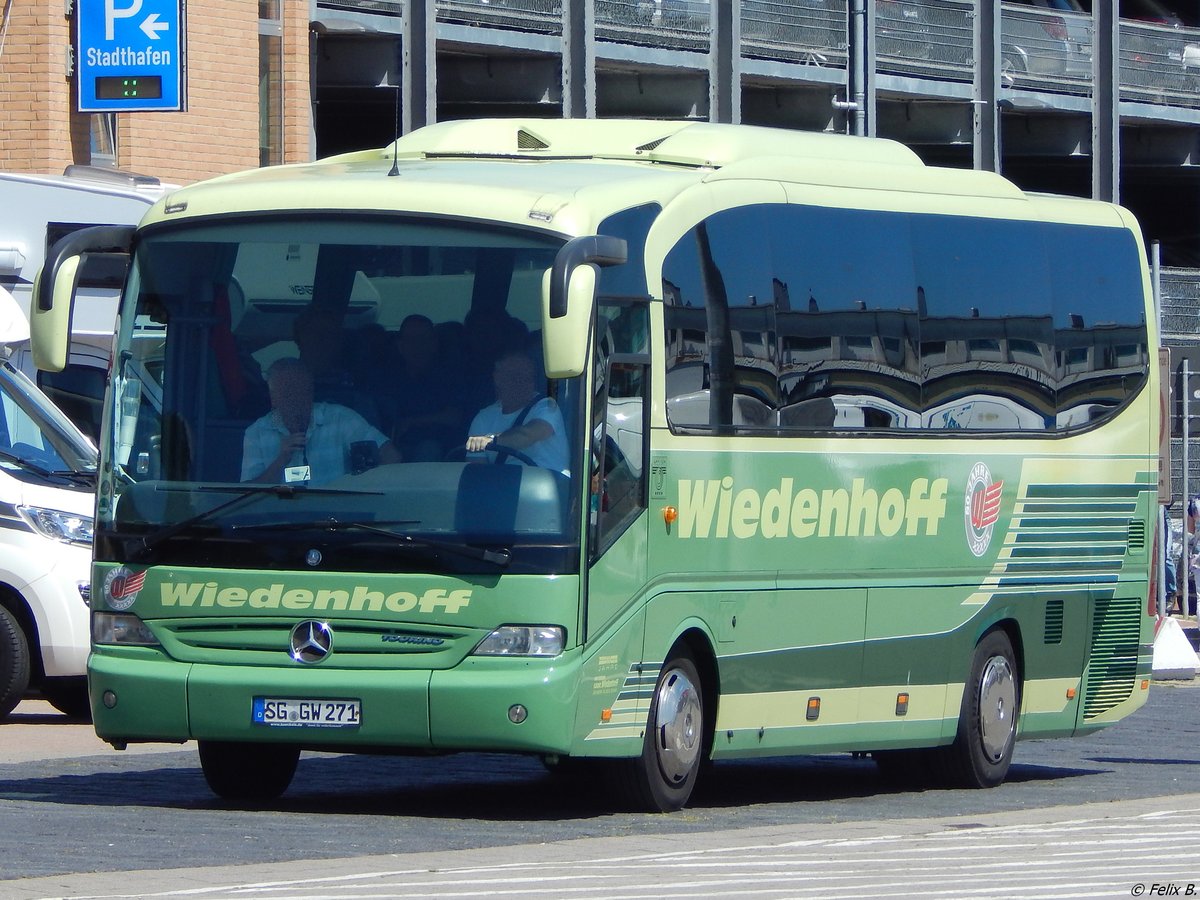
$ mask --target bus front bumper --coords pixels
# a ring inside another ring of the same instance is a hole
[[[204,740],[295,743],[307,747],[352,750],[478,750],[565,754],[570,748],[575,717],[579,655],[577,650],[549,660],[513,658],[469,658],[450,670],[359,670],[324,668],[235,666],[179,663],[154,650],[131,649],[93,653],[89,663],[89,682],[96,733],[109,743]],[[268,725],[254,722],[255,700],[359,700],[362,718],[354,725]]]

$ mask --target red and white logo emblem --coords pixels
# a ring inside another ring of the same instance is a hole
[[[974,556],[981,557],[986,553],[989,547],[994,526],[999,517],[1002,497],[1003,481],[992,481],[990,470],[983,462],[974,465],[968,478],[965,495],[965,516],[966,533],[969,547]]]
[[[118,611],[126,610],[132,606],[142,588],[146,575],[145,571],[134,573],[122,565],[110,570],[105,579],[104,590],[106,603],[112,609]]]

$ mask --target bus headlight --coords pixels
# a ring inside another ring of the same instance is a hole
[[[93,612],[91,620],[92,632],[93,644],[151,646],[156,646],[160,643],[146,624],[136,615],[125,613]]]
[[[34,530],[48,538],[68,543],[91,546],[93,539],[93,517],[46,508],[23,506],[17,506],[17,512]]]
[[[505,625],[492,631],[475,649],[471,655],[488,656],[527,656],[550,657],[559,655],[563,649],[565,633],[561,626],[529,626]]]

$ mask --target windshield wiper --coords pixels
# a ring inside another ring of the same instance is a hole
[[[8,450],[0,449],[0,459],[11,462],[28,471],[47,479],[67,473],[55,472],[40,465],[30,460],[24,458]]]
[[[303,487],[286,485],[263,485],[228,487],[202,486],[195,489],[199,492],[238,492],[233,498],[201,512],[143,536],[129,555],[130,561],[138,561],[145,558],[154,548],[184,531],[229,510],[248,504],[269,495],[284,499],[293,499],[297,497],[311,495],[379,495],[379,492],[367,492],[347,490]]]
[[[344,521],[331,517],[327,519],[300,523],[258,524],[236,525],[230,530],[261,529],[304,530],[326,530],[332,532],[351,530],[359,530],[383,536],[401,545],[417,550],[431,550],[459,555],[467,558],[484,561],[503,567],[510,563],[512,554],[509,548],[492,549],[393,532],[378,526],[383,525],[401,525],[418,524],[418,520],[403,520],[381,521],[370,524],[353,521]]]
[[[14,463],[23,469],[47,480],[63,479],[85,484],[94,484],[96,477],[96,469],[84,470],[72,468],[51,470],[32,461],[6,450],[0,449],[0,459]]]

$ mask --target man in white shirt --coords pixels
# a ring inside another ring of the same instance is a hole
[[[569,474],[569,452],[562,415],[554,400],[544,396],[538,391],[534,363],[526,353],[514,351],[500,355],[494,366],[493,379],[497,401],[478,412],[470,425],[466,448],[470,454],[485,454],[488,461],[522,464],[523,460],[504,452],[504,448],[513,448],[529,458],[538,466]],[[493,445],[498,445],[500,450],[491,449]]]
[[[351,409],[334,403],[313,402],[313,376],[299,359],[285,358],[273,362],[266,375],[272,411],[257,420],[247,429],[243,443],[242,480],[267,483],[325,483],[350,472],[351,445],[369,443],[377,450],[377,458],[370,463],[398,463],[401,457],[386,436]]]

